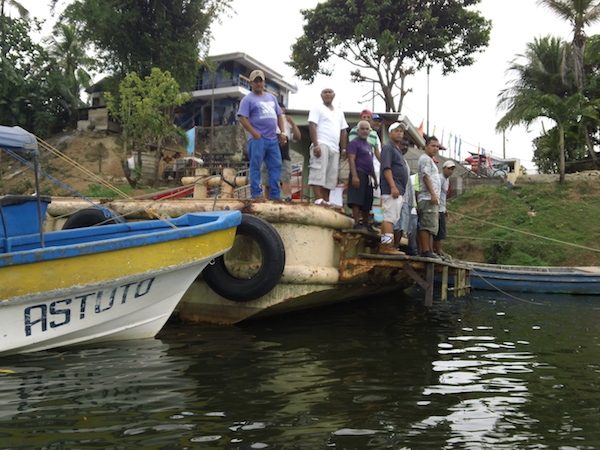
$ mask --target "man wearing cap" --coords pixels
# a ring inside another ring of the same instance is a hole
[[[439,198],[441,194],[440,174],[434,159],[439,149],[439,140],[434,136],[428,136],[425,141],[425,153],[421,155],[418,161],[418,170],[420,191],[417,198],[418,210],[418,241],[420,252],[420,256],[429,258],[440,259],[433,251],[433,237],[438,233],[439,225]]]
[[[370,180],[376,180],[374,172],[373,167],[373,148],[367,140],[371,128],[369,122],[365,120],[361,120],[358,124],[358,137],[349,144],[347,150],[350,171],[349,176],[349,184],[347,194],[347,202],[352,211],[353,218],[355,223],[354,229],[373,232],[374,231],[369,223],[369,217],[373,202],[373,183],[377,186],[377,181],[374,183]]]
[[[345,152],[347,141],[347,125],[343,112],[339,109],[335,109],[332,102],[335,96],[333,89],[326,88],[321,91],[322,104],[310,110],[308,119],[310,139],[311,139],[308,183],[313,187],[315,198],[315,204],[329,205],[329,192],[337,186],[338,179],[340,151]]]
[[[449,179],[453,173],[456,166],[455,162],[451,160],[447,160],[442,167],[442,173],[440,176],[440,180],[441,188],[439,200],[439,219],[438,232],[433,239],[433,250],[435,253],[443,258],[446,256],[442,249],[442,242],[446,237],[446,226],[447,210],[446,206],[447,200],[447,195],[450,186]]]
[[[381,154],[381,167],[380,186],[383,209],[383,220],[381,228],[381,239],[379,252],[385,254],[404,254],[398,251],[394,244],[394,233],[393,226],[399,220],[408,177],[407,164],[401,150],[401,145],[406,127],[404,123],[400,122],[396,122],[390,125],[388,131],[390,142],[383,146]]]
[[[248,151],[250,162],[250,175],[251,195],[253,199],[263,198],[260,173],[261,166],[264,160],[267,167],[269,184],[269,198],[275,200],[280,199],[280,186],[279,186],[282,162],[279,144],[284,144],[287,139],[284,132],[285,128],[284,120],[282,111],[275,96],[265,91],[265,76],[261,70],[253,70],[249,77],[252,91],[241,100],[238,112],[239,121],[246,131],[248,136]]]
[[[360,120],[366,120],[370,125],[371,129],[368,136],[367,141],[373,149],[373,163],[374,171],[377,181],[380,176],[381,141],[378,132],[381,125],[381,116],[378,114],[373,114],[369,109],[364,109],[360,114]],[[350,130],[348,137],[348,141],[351,142],[358,136],[358,124]],[[378,188],[375,188],[373,192],[375,197],[380,198],[380,192]]]

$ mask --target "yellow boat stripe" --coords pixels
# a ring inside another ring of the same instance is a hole
[[[229,228],[204,235],[143,246],[94,254],[6,267],[0,269],[0,302],[14,297],[85,285],[157,270],[165,267],[181,265],[222,253],[232,246],[236,229]]]

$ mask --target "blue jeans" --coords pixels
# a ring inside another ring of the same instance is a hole
[[[248,150],[250,161],[250,177],[251,197],[254,199],[262,196],[261,179],[261,166],[264,160],[267,167],[269,183],[269,198],[275,200],[280,199],[280,178],[282,165],[281,154],[279,146],[278,139],[264,139],[266,138],[255,139],[251,138],[248,142]]]

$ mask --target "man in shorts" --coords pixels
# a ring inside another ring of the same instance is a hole
[[[338,182],[340,151],[344,154],[347,143],[347,124],[342,110],[334,107],[333,102],[335,95],[333,89],[327,88],[321,91],[322,104],[310,110],[308,118],[309,130],[311,140],[308,183],[313,187],[315,198],[315,204],[329,205],[329,192],[336,187]]]
[[[371,145],[368,141],[368,137],[371,130],[369,122],[365,120],[361,120],[357,126],[357,137],[348,145],[347,152],[350,171],[347,196],[347,201],[348,205],[351,209],[355,224],[354,229],[373,232],[374,231],[369,223],[369,217],[373,202],[373,184],[371,180],[375,180],[373,164],[373,149]]]
[[[435,259],[441,258],[433,252],[433,237],[438,233],[439,225],[439,200],[441,192],[441,187],[439,171],[434,159],[438,152],[440,145],[438,139],[434,136],[430,136],[426,138],[425,153],[421,155],[418,161],[418,172],[420,189],[417,200],[418,218],[418,232],[417,236],[420,252],[420,256]]]
[[[381,152],[381,167],[380,186],[383,209],[383,220],[381,228],[381,238],[379,252],[383,254],[403,254],[394,246],[394,225],[399,220],[408,177],[407,164],[401,150],[401,145],[406,127],[405,123],[399,122],[395,122],[389,126],[388,131],[390,142],[384,145]]]

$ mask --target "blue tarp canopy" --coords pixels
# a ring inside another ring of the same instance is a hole
[[[36,137],[32,134],[19,127],[9,127],[0,125],[0,147],[9,148],[7,149],[14,150],[37,151],[38,147]]]

